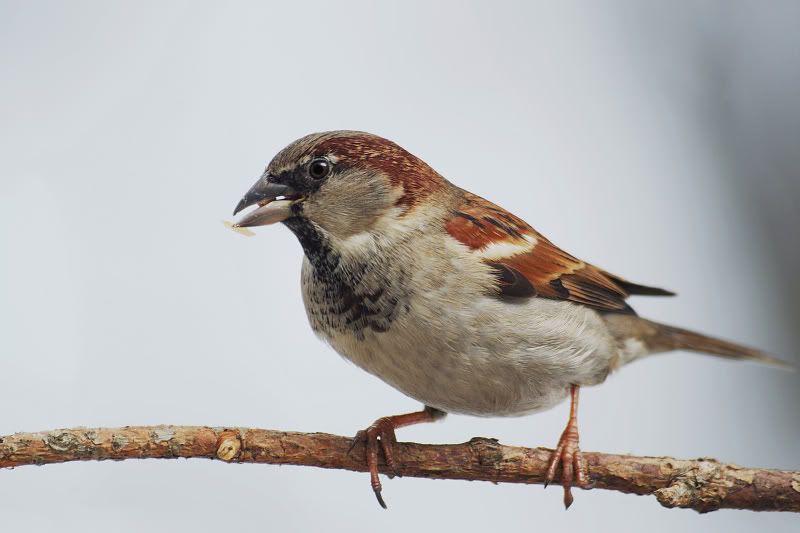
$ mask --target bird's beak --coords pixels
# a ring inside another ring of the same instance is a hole
[[[234,216],[247,207],[258,204],[258,208],[245,215],[235,226],[240,227],[249,227],[267,225],[283,221],[291,216],[291,206],[304,198],[289,186],[273,182],[269,174],[265,173],[251,188],[238,203],[234,211]]]

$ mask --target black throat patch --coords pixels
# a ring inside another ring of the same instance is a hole
[[[307,312],[313,329],[324,335],[336,333],[349,333],[362,341],[368,330],[379,333],[387,331],[393,321],[410,309],[410,284],[405,270],[380,254],[373,254],[363,261],[344,259],[332,246],[330,240],[321,228],[301,216],[294,216],[283,222],[297,237],[311,266],[311,271],[304,272],[302,283]]]

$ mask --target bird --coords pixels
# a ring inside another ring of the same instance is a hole
[[[382,417],[355,435],[354,444],[363,441],[371,486],[380,506],[386,508],[378,472],[380,452],[388,468],[396,471],[396,428],[438,420],[450,412],[481,417],[521,416],[551,408],[569,397],[570,415],[548,464],[545,487],[560,475],[566,509],[573,503],[572,487],[588,488],[592,485],[580,450],[577,414],[580,388],[601,384],[612,371],[650,354],[682,350],[778,365],[784,362],[761,351],[640,317],[627,302],[629,296],[674,296],[672,291],[631,282],[563,251],[519,217],[481,197],[456,186],[415,155],[390,140],[365,132],[341,130],[305,135],[278,152],[235,207],[234,216],[254,205],[234,226],[245,228],[281,223],[296,235],[304,253],[301,274],[302,297],[311,329],[344,358],[425,406],[418,412]]]

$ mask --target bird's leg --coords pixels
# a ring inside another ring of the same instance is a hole
[[[569,419],[567,425],[560,438],[557,448],[553,453],[546,474],[545,487],[554,480],[558,464],[561,463],[561,480],[564,491],[564,500],[565,508],[569,508],[573,501],[571,489],[573,482],[579,487],[586,488],[590,486],[585,464],[579,448],[579,438],[577,422],[577,413],[579,393],[579,386],[573,384],[570,388],[571,398],[571,403]]]
[[[424,422],[431,422],[444,417],[447,413],[426,405],[422,411],[379,418],[366,429],[358,432],[353,441],[350,450],[359,442],[365,442],[366,460],[370,475],[372,488],[380,505],[385,509],[387,507],[381,495],[382,486],[378,474],[378,460],[379,446],[383,452],[386,464],[390,469],[396,473],[396,468],[393,451],[393,446],[396,442],[395,429],[402,427]]]

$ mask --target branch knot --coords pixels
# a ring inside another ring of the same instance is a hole
[[[734,484],[724,477],[724,466],[712,459],[699,459],[691,467],[681,471],[668,487],[656,490],[655,495],[660,504],[666,507],[692,508],[704,513],[719,509],[727,494],[728,490]]]
[[[216,457],[224,461],[230,462],[237,458],[242,446],[242,442],[238,432],[231,430],[226,430],[221,432],[217,440]]]

